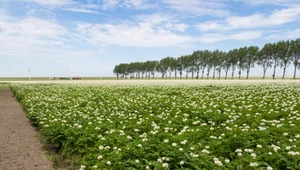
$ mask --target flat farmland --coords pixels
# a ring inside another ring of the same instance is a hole
[[[250,80],[246,81],[232,80],[190,81],[170,80],[160,81],[156,80],[148,81],[71,81],[53,84],[52,82],[15,82],[10,85],[15,97],[19,100],[32,123],[38,127],[42,134],[58,151],[67,160],[76,160],[78,169],[210,169],[298,169],[300,162],[300,123],[300,90],[299,81]]]
[[[92,85],[159,85],[163,86],[178,85],[196,86],[201,85],[249,85],[272,84],[296,84],[300,85],[300,80],[298,79],[275,79],[277,80],[269,79],[247,79],[249,80],[241,79],[229,79],[225,80],[213,79],[203,79],[195,80],[197,79],[192,80],[178,79],[151,79],[147,80],[143,79],[139,80],[129,80],[131,79],[123,80],[109,80],[103,79],[101,80],[39,80],[29,81],[11,80],[13,81],[6,80],[0,81],[0,82],[4,83],[25,84],[69,84]]]

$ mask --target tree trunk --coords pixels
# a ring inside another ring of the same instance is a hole
[[[250,69],[247,69],[247,74],[246,79],[250,78],[249,77],[249,75]]]
[[[214,66],[213,73],[213,79],[215,79],[215,68]]]
[[[175,70],[175,79],[177,79],[177,70]]]
[[[283,74],[282,79],[286,78],[285,77],[286,69],[286,65],[285,65],[283,70]]]
[[[199,79],[199,74],[200,70],[198,68],[197,72],[196,79]]]
[[[265,75],[267,70],[267,68],[264,68],[263,71],[263,79],[265,79]]]
[[[225,73],[225,79],[227,79],[229,68],[230,67],[226,68]]]
[[[182,71],[180,71],[180,79],[182,79]]]
[[[211,68],[208,68],[207,73],[207,79],[209,79],[210,69]]]
[[[241,69],[240,68],[238,73],[239,75],[239,79],[241,79]]]
[[[277,61],[275,61],[273,73],[272,77],[274,78],[272,79],[275,79],[276,73]]]
[[[205,70],[203,68],[202,73],[202,80],[204,78],[204,74]]]
[[[189,72],[187,70],[186,72],[186,79],[188,79],[188,76]]]
[[[232,74],[231,75],[233,80],[234,74],[234,70],[232,70]]]
[[[293,79],[296,79],[296,74],[297,68],[297,64],[295,64],[294,67],[294,72]]]
[[[221,79],[221,70],[220,69],[218,73],[220,74],[219,75],[218,79]]]

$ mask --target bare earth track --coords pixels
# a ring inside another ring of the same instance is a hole
[[[34,127],[30,123],[23,110],[19,103],[17,102],[13,96],[13,94],[8,87],[3,87],[5,88],[0,89],[0,170],[53,170],[51,161],[46,159],[46,154],[42,149],[42,145],[37,137],[39,132],[36,132]]]

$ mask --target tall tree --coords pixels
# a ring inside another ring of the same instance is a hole
[[[197,50],[199,51],[194,51],[192,55],[195,61],[195,65],[196,79],[200,78],[199,77],[200,67],[201,62],[200,64],[201,58],[201,51]]]
[[[272,53],[269,49],[270,44],[265,44],[263,48],[259,51],[258,56],[257,64],[263,67],[263,79],[265,79],[265,77],[267,69],[272,67],[273,60],[272,59]]]
[[[147,60],[145,64],[146,70],[146,71],[148,75],[147,77],[150,78],[151,74],[154,80],[154,76],[156,71],[157,61],[152,61],[148,60],[148,62]]]
[[[213,79],[215,79],[215,75],[217,67],[220,65],[220,52],[219,50],[215,50],[211,53],[211,57],[210,61],[212,65],[213,69]]]
[[[232,71],[231,76],[233,80],[234,76],[234,73],[238,63],[238,49],[232,49],[234,50],[230,50],[228,53],[229,61],[231,65],[231,67],[230,65]]]
[[[230,70],[231,64],[231,60],[230,55],[232,54],[229,53],[230,51],[229,52],[224,54],[225,55],[224,60],[223,69],[224,67],[225,75],[225,79],[227,79],[229,68]]]
[[[177,58],[177,69],[179,73],[180,79],[182,79],[183,70],[184,68],[183,64],[184,56],[180,56],[182,57]]]
[[[211,56],[211,51],[207,50],[205,50],[203,54],[204,56],[204,63],[207,70],[207,79],[209,79],[210,71],[212,67]]]
[[[171,57],[167,57],[163,59],[163,63],[167,69],[167,71],[169,74],[169,78],[171,78],[171,75],[174,70],[175,70],[176,60],[173,58]]]
[[[197,56],[195,55],[193,55],[194,53],[191,55],[190,55],[188,60],[189,62],[189,69],[192,75],[192,79],[194,79],[194,76],[196,69],[197,64],[196,66]]]
[[[128,69],[129,64],[125,63],[121,63],[119,66],[120,73],[122,78],[124,79],[127,78],[128,74],[129,74]]]
[[[280,67],[283,68],[283,72],[282,79],[286,78],[285,77],[286,71],[287,66],[290,64],[291,60],[290,46],[290,42],[288,41],[279,41],[277,44],[278,53],[280,61]]]
[[[186,79],[188,79],[188,77],[190,69],[190,58],[191,60],[190,55],[185,55],[183,58],[182,62],[183,66],[184,70],[185,68],[186,75]]]
[[[218,65],[216,69],[216,70],[218,74],[218,79],[221,79],[221,72],[225,65],[225,62],[226,52],[220,51],[218,58]]]
[[[295,40],[292,40],[290,44],[291,45],[290,54],[291,52],[292,61],[294,66],[294,70],[293,79],[297,78],[296,77],[296,72],[298,67],[299,69],[300,63],[300,38],[299,38]]]
[[[195,51],[190,55],[185,55],[177,58],[169,57],[164,58],[159,61],[136,62],[132,62],[128,64],[124,63],[115,66],[113,71],[117,78],[127,78],[128,74],[132,78],[150,78],[151,74],[154,77],[155,72],[159,72],[162,74],[162,78],[172,77],[172,73],[175,72],[175,80],[177,77],[177,72],[179,72],[181,80],[184,70],[186,74],[186,80],[191,72],[192,80],[196,74],[196,79],[199,79],[200,70],[202,70],[202,80],[204,77],[205,70],[206,74],[208,80],[212,70],[212,78],[215,79],[217,73],[220,79],[222,68],[225,72],[225,79],[227,79],[228,71],[232,70],[231,76],[233,80],[235,71],[238,67],[238,74],[240,80],[242,71],[246,70],[246,79],[249,78],[250,69],[256,65],[256,64],[263,67],[263,80],[265,77],[267,69],[273,67],[273,72],[272,76],[275,80],[277,67],[280,66],[283,70],[282,78],[284,79],[287,69],[291,63],[294,65],[294,74],[293,78],[296,78],[297,69],[300,69],[300,39],[288,41],[279,41],[275,43],[267,43],[261,50],[256,46],[244,47],[237,49],[232,49],[227,53],[217,50],[212,51],[206,50],[201,50]]]
[[[171,71],[174,72],[174,76],[176,80],[177,78],[178,64],[178,63],[177,59],[172,57],[170,63],[171,61]],[[171,79],[171,74],[170,77]]]
[[[162,75],[162,79],[164,79],[166,75],[168,68],[168,63],[166,59],[164,58],[162,59],[161,59],[158,66],[158,70],[161,74]]]
[[[151,74],[153,79],[154,79],[155,73],[156,73],[158,69],[159,61],[155,60],[151,62],[151,66],[152,64],[151,69],[152,67]]]
[[[280,61],[279,54],[278,43],[273,43],[272,45],[270,42],[267,51],[268,49],[270,54],[271,54],[273,62],[273,71],[272,78],[275,79],[276,75],[276,70],[278,65],[279,67],[280,62],[278,61]]]
[[[247,76],[246,74],[246,79],[250,78],[249,77],[249,73],[251,68],[255,66],[255,63],[257,60],[258,59],[259,47],[255,46],[251,46],[247,48],[247,53],[245,61],[245,65]]]
[[[120,69],[120,65],[116,65],[114,68],[113,73],[116,74],[117,78],[118,80],[121,73]]]
[[[239,48],[238,52],[237,53],[237,58],[238,62],[237,64],[239,71],[238,70],[239,79],[241,79],[241,74],[243,69],[244,71],[246,59],[247,53],[247,47],[242,47],[244,48]]]

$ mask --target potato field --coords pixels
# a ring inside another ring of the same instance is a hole
[[[10,84],[11,88],[17,98],[23,106],[26,113],[34,125],[38,127],[42,134],[57,150],[67,160],[77,160],[79,170],[108,169],[126,169],[130,170],[139,169],[196,169],[211,170],[215,169],[246,170],[283,170],[288,169],[293,170],[300,169],[300,86],[296,84],[227,85],[119,85],[86,85],[64,84]]]

